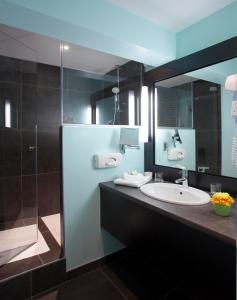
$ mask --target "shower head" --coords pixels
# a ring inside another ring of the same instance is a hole
[[[118,94],[120,91],[121,90],[117,87],[114,87],[113,86],[112,91],[114,94]]]

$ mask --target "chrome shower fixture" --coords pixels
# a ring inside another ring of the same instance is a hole
[[[114,87],[113,86],[112,91],[114,94],[118,94],[120,91],[121,90],[117,87]]]
[[[116,117],[118,112],[119,112],[120,109],[119,104],[119,94],[120,90],[119,85],[119,77],[120,73],[119,72],[120,66],[116,66],[117,68],[117,86],[116,86],[112,88],[112,92],[114,95],[114,110],[113,123],[111,124],[115,125],[116,121]]]

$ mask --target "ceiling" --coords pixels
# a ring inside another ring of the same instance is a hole
[[[107,0],[109,2],[144,18],[155,23],[172,31],[177,32],[187,27],[212,14],[237,0],[164,0]]]
[[[53,65],[59,66],[61,65],[60,46],[60,41],[55,39],[50,38],[26,31],[0,24],[0,55],[6,56]],[[113,69],[118,65],[124,65],[128,60],[123,58],[98,51],[80,46],[66,43],[69,47],[69,49],[64,51],[62,58],[63,66],[68,68],[86,71],[98,74],[105,74]]]

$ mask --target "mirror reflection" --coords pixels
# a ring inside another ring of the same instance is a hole
[[[62,48],[63,88],[63,123],[86,124],[121,125],[130,125],[132,126],[140,124],[140,109],[141,87],[144,65],[135,61],[130,61],[124,58],[101,52],[76,45],[64,43]]]
[[[185,168],[190,170],[218,175],[237,177],[237,97],[237,58],[227,61],[172,78],[155,83],[155,164],[178,168]]]

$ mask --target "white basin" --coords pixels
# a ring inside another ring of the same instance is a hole
[[[148,196],[157,200],[163,201],[176,204],[193,205],[200,205],[208,203],[210,201],[210,197],[207,193],[195,188],[189,187],[183,187],[182,185],[169,183],[151,183],[149,184],[143,185],[140,189],[144,194]]]

